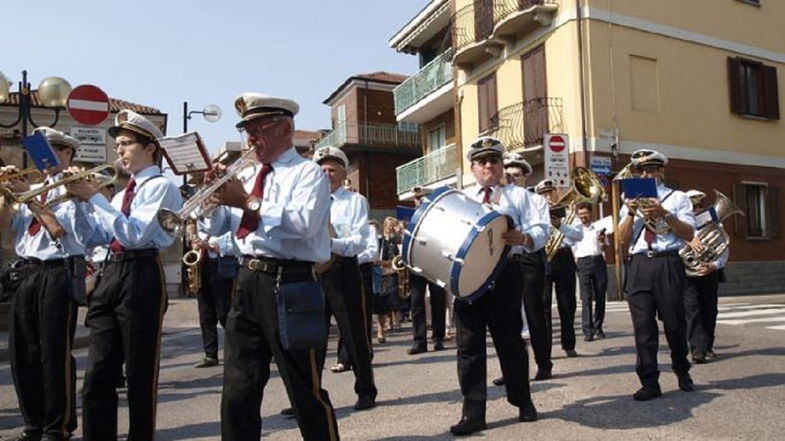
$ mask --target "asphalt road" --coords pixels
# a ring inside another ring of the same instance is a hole
[[[661,337],[662,398],[643,403],[634,402],[630,396],[639,386],[634,371],[635,356],[629,314],[624,303],[609,303],[605,340],[578,343],[579,358],[565,358],[555,338],[553,379],[532,383],[533,397],[542,419],[534,423],[518,423],[517,410],[506,402],[503,389],[490,385],[490,380],[499,375],[499,365],[489,340],[489,397],[487,419],[489,428],[475,436],[496,440],[544,439],[549,440],[785,440],[785,294],[769,296],[722,298],[716,350],[720,358],[711,364],[695,366],[692,372],[698,389],[692,393],[679,392],[669,367],[667,347]],[[354,412],[353,373],[324,372],[324,382],[338,414],[341,437],[346,440],[429,440],[452,439],[448,427],[460,418],[461,406],[453,342],[449,342],[448,350],[410,356],[405,353],[411,343],[408,326],[405,333],[391,334],[386,344],[375,347],[375,375],[379,392],[378,407],[370,411]],[[191,367],[202,355],[195,300],[174,300],[166,316],[159,391],[157,440],[219,440],[219,412],[222,367],[195,369]],[[263,440],[300,440],[295,421],[277,415],[288,403],[282,383],[274,370],[262,402]],[[0,364],[0,441],[20,432],[23,423],[17,405],[8,362]],[[127,405],[122,394],[119,426],[122,440],[127,430]],[[81,380],[85,365],[86,349],[76,351]],[[336,338],[330,338],[328,367],[334,362]],[[80,429],[73,439],[81,439]]]

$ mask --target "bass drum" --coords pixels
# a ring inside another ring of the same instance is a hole
[[[416,273],[448,290],[458,298],[468,302],[475,300],[489,290],[505,264],[510,247],[505,244],[502,235],[514,226],[512,219],[493,210],[490,205],[482,204],[472,199],[460,191],[443,186],[427,196],[414,213],[404,235],[402,249],[404,264]]]

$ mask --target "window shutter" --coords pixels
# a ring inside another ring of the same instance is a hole
[[[763,73],[763,81],[765,97],[765,107],[766,105],[765,113],[766,117],[772,119],[779,119],[780,117],[778,98],[777,69],[773,66],[761,66]]]
[[[478,108],[479,128],[479,132],[482,133],[487,130],[488,122],[489,115],[487,115],[488,102],[487,83],[488,82],[484,79],[478,82]]]
[[[731,113],[739,114],[743,113],[742,109],[741,96],[740,64],[740,60],[736,58],[728,57],[728,81],[729,87],[730,107]]]
[[[767,237],[779,237],[780,230],[779,219],[779,209],[778,188],[769,185],[767,189],[767,200],[766,209],[767,221],[766,225],[768,230],[766,234]]]
[[[488,125],[490,129],[496,129],[498,126],[498,119],[496,118],[498,111],[498,103],[496,78],[495,73],[491,78],[488,85]]]
[[[746,195],[746,185],[739,183],[733,184],[733,198],[736,205],[746,213],[749,211]],[[748,235],[748,224],[746,216],[732,216],[731,218],[734,224],[734,232],[737,237],[746,238]]]

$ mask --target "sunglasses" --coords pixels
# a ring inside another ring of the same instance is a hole
[[[501,163],[501,158],[497,156],[484,156],[486,157],[477,158],[472,160],[472,162],[479,165],[483,165],[487,163],[494,165]]]

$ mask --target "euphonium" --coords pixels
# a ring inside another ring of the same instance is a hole
[[[723,254],[729,245],[730,239],[728,235],[724,230],[721,223],[724,219],[737,214],[745,215],[745,213],[738,207],[725,195],[715,189],[715,203],[713,207],[719,220],[706,225],[697,232],[696,236],[704,247],[700,252],[696,252],[688,243],[678,252],[684,263],[687,277],[698,277],[701,264],[707,264],[713,262]]]
[[[643,215],[642,210],[636,210],[636,215],[644,219],[646,228],[658,235],[666,234],[670,231],[670,227],[663,218],[650,218]],[[613,179],[614,181],[640,177],[635,167],[632,163],[628,163]],[[652,200],[649,198],[636,198],[639,208],[652,206]]]
[[[569,225],[574,221],[576,213],[575,205],[580,202],[598,203],[603,200],[604,194],[603,187],[596,174],[589,170],[582,167],[577,167],[571,174],[572,188],[563,196],[562,196],[556,205],[567,207],[567,215],[562,222]],[[545,247],[548,262],[552,260],[562,243],[565,235],[558,229],[552,229],[552,230]]]
[[[401,299],[406,299],[410,296],[409,285],[409,269],[403,264],[403,260],[402,256],[398,255],[391,260],[391,268],[398,272],[398,284],[399,292],[398,294]]]

